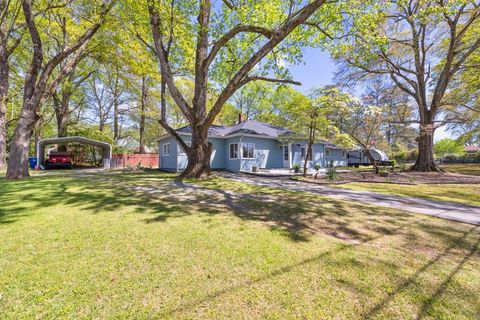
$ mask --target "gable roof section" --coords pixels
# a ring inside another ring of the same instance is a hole
[[[248,120],[233,126],[223,126],[215,125],[211,125],[208,131],[208,135],[215,136],[220,136],[224,137],[236,134],[250,134],[262,136],[267,137],[271,137],[275,138],[280,135],[293,132],[287,129],[276,126],[269,124],[252,120]],[[190,126],[186,126],[176,130],[176,132],[181,133],[191,133],[192,131]]]
[[[208,135],[221,136],[225,135],[224,134],[230,127],[215,125],[211,125],[208,130]],[[191,133],[192,131],[191,126],[185,126],[175,130],[176,132],[181,133]]]
[[[261,135],[262,136],[274,137],[275,139],[279,135],[291,132],[290,130],[269,124],[252,120],[248,120],[239,124],[232,126],[226,135],[231,135],[240,133]]]

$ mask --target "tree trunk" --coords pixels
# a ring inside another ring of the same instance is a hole
[[[115,97],[114,104],[114,117],[113,121],[114,137],[114,142],[117,143],[119,139],[119,123],[118,125],[119,119],[119,110],[118,101]],[[102,129],[103,131],[103,128]]]
[[[307,162],[310,155],[313,152],[312,147],[314,140],[314,133],[315,129],[313,123],[312,123],[309,129],[309,138],[308,145],[305,156],[303,170],[303,177],[306,177],[307,175]],[[314,121],[312,118],[312,122]]]
[[[434,145],[434,138],[435,126],[432,122],[427,124],[420,124],[420,136],[416,139],[418,143],[418,154],[416,162],[412,168],[412,170],[425,172],[429,172],[433,171],[444,172],[435,162],[433,149]]]
[[[3,55],[0,59],[3,59],[0,62],[0,169],[5,168],[6,150],[7,131],[6,124],[7,108],[9,80],[8,78],[9,74],[8,65],[6,59],[4,62]]]
[[[67,126],[69,118],[68,116],[68,112],[66,113],[58,113],[56,114],[57,126],[57,136],[60,137],[66,137],[68,132],[67,131]]]
[[[71,94],[70,94],[65,87],[62,91],[62,97],[60,101],[54,94],[53,98],[55,114],[57,126],[57,137],[67,137],[67,127],[69,119],[69,110],[70,98]],[[66,152],[68,147],[64,144],[58,146],[58,151]]]
[[[141,107],[140,113],[139,130],[139,153],[143,154],[144,152],[145,154],[145,139],[144,135],[145,127],[145,116],[146,102],[148,94],[147,85],[147,79],[146,77],[142,77],[142,86],[141,103],[140,107]]]
[[[188,163],[186,168],[175,180],[180,183],[184,178],[193,177],[202,179],[208,177],[211,173],[210,161],[212,149],[212,145],[208,141],[208,129],[201,126],[197,126],[192,128],[192,137],[191,146],[190,150],[186,151],[188,159]]]
[[[374,167],[375,171],[375,172],[378,176],[380,170],[378,165],[371,153],[369,148],[364,147],[364,151],[367,156],[367,157],[370,161]]]
[[[7,179],[17,179],[27,177],[29,176],[28,165],[29,146],[34,128],[38,118],[36,112],[36,108],[33,104],[33,102],[31,99],[24,101],[20,118],[16,127],[12,141],[10,145],[10,151],[9,155],[7,173],[6,175]]]

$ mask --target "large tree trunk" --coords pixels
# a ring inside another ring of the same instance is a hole
[[[21,115],[14,133],[12,141],[10,145],[10,150],[8,162],[8,167],[6,175],[7,179],[17,179],[29,176],[28,165],[28,160],[29,146],[36,121],[38,120],[36,113],[36,108],[32,104],[32,100],[25,100],[22,109]]]
[[[9,76],[7,61],[3,59],[3,56],[0,59],[2,59],[0,62],[0,169],[5,168],[6,150],[7,131],[6,124],[7,105],[8,89],[9,85],[8,78],[8,74]]]
[[[425,172],[436,171],[443,171],[435,162],[433,149],[434,145],[434,138],[435,126],[432,122],[427,124],[420,124],[420,136],[416,139],[418,143],[418,154],[416,162],[412,168],[412,170]]]
[[[212,145],[208,141],[208,129],[199,126],[192,128],[192,136],[191,147],[189,151],[187,149],[186,153],[188,158],[188,163],[186,168],[176,179],[177,183],[179,180],[180,182],[185,178],[189,177],[193,177],[202,179],[208,177],[211,173],[210,161],[212,149]]]
[[[66,113],[64,113],[56,114],[57,126],[57,136],[60,137],[66,137],[68,132],[67,131],[67,126],[69,118],[68,112]]]
[[[145,138],[144,134],[145,128],[145,114],[147,98],[148,94],[147,85],[147,79],[146,77],[142,77],[142,85],[141,102],[140,106],[141,108],[140,112],[139,131],[139,153],[143,154],[144,152],[145,154]]]

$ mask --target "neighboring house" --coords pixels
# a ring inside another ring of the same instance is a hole
[[[480,146],[477,146],[471,145],[469,146],[465,146],[464,149],[465,153],[468,154],[476,154],[480,152]]]
[[[302,166],[305,159],[307,144],[305,138],[287,129],[252,120],[248,120],[233,126],[219,126],[213,125],[209,128],[208,139],[213,147],[211,158],[211,169],[221,169],[234,172],[251,172],[253,167],[261,169],[291,168],[295,164]],[[159,138],[159,153],[160,169],[170,171],[179,171],[184,170],[187,164],[187,157],[173,136],[166,134]],[[321,167],[338,166],[347,166],[347,151],[329,142],[318,142],[313,145],[312,149],[313,153],[307,160],[307,166],[311,168],[317,165]],[[187,126],[175,130],[189,146],[191,139],[191,128]]]

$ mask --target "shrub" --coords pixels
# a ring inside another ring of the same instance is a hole
[[[295,173],[298,173],[300,170],[300,165],[298,164],[294,164],[292,167]]]
[[[318,164],[316,164],[314,167],[315,170],[317,171],[322,167]]]
[[[338,178],[338,174],[337,173],[336,168],[332,167],[327,169],[326,176],[329,181],[333,181],[337,179]]]

